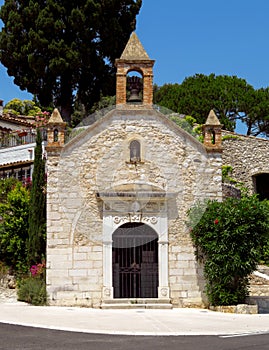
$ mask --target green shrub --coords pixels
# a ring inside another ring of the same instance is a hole
[[[31,277],[24,279],[20,282],[18,290],[18,299],[19,301],[23,301],[29,303],[33,305],[46,305],[47,301],[47,297],[46,286],[45,281],[42,279]]]
[[[209,201],[203,204],[198,204],[189,211],[189,219],[190,232],[193,242],[196,247],[197,258],[203,261],[204,265],[204,273],[206,281],[206,291],[210,305],[232,305],[245,302],[245,299],[248,294],[248,277],[257,267],[257,265],[262,257],[263,251],[268,242],[269,222],[269,207],[267,201],[259,201],[256,195],[250,196],[245,195],[242,199],[233,198],[229,198],[223,202]]]
[[[29,202],[30,198],[29,191],[18,181],[14,188],[8,192],[6,202],[0,203],[0,215],[3,219],[0,223],[0,259],[7,265],[13,268],[14,272],[27,272],[27,267],[26,263],[27,257],[26,246],[26,242],[28,235],[28,224]]]

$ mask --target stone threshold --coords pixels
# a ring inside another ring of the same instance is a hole
[[[147,298],[132,298],[130,299],[119,298],[115,299],[103,300],[102,304],[100,305],[101,309],[172,309],[173,307],[170,299]]]

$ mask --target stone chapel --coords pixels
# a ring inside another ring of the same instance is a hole
[[[107,308],[115,306],[140,304],[146,307],[203,307],[206,303],[204,289],[203,270],[196,260],[187,225],[187,212],[196,202],[205,199],[222,200],[222,181],[221,170],[222,160],[221,125],[212,110],[204,126],[204,144],[179,127],[153,106],[153,70],[154,60],[150,59],[137,36],[133,32],[120,58],[116,60],[116,107],[94,123],[82,129],[68,142],[64,141],[65,124],[58,111],[54,110],[48,124],[47,163],[48,180],[47,187],[47,289],[51,305],[76,305]]]

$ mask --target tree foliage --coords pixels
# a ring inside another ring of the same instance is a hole
[[[41,134],[39,129],[37,129],[37,134],[35,151],[34,164],[34,169],[32,179],[32,186],[30,194],[29,221],[29,236],[27,242],[28,261],[29,265],[39,262],[41,262],[45,255],[46,243],[46,189],[45,166],[45,161],[43,157],[42,143]]]
[[[166,84],[159,88],[155,88],[155,103],[159,104],[179,113],[190,115],[196,119],[199,124],[204,124],[210,110],[213,109],[226,130],[234,131],[238,119],[247,125],[247,135],[269,134],[269,88],[256,90],[243,79],[233,76],[209,74],[209,76],[201,74],[197,74],[187,78],[180,84]]]
[[[26,271],[27,269],[26,265],[27,261],[26,244],[28,233],[29,195],[29,191],[18,181],[14,188],[8,192],[6,201],[0,203],[0,213],[2,220],[0,226],[0,260],[4,262],[16,271]]]
[[[7,197],[9,192],[13,189],[14,189],[18,181],[16,178],[12,177],[4,179],[2,179],[0,181],[0,203],[5,204],[7,203]]]
[[[211,305],[232,305],[245,302],[245,299],[248,294],[248,276],[255,270],[263,252],[263,247],[267,246],[269,230],[269,205],[267,201],[259,201],[256,195],[245,196],[241,199],[231,198],[227,199],[223,202],[209,201],[204,204],[198,204],[191,209],[189,213],[190,233],[197,250],[197,258],[204,262],[204,272],[206,280],[206,291]]]
[[[5,105],[4,110],[5,113],[11,113],[15,115],[34,116],[41,112],[40,106],[39,108],[34,101],[28,100],[22,100],[15,98],[10,101]]]
[[[113,96],[115,87],[115,75],[114,62],[121,54],[136,24],[136,18],[142,4],[142,0],[120,0],[116,1],[106,0],[61,0],[57,1],[17,0],[6,0],[0,11],[0,17],[4,24],[3,28],[0,34],[0,58],[2,63],[8,70],[8,75],[15,77],[14,82],[22,89],[26,89],[36,96],[41,105],[46,108],[51,105],[58,106],[65,121],[70,121],[74,97],[75,93],[79,101],[89,110],[93,103],[99,100],[100,94]]]

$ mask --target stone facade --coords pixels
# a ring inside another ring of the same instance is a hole
[[[204,127],[205,140],[215,140],[204,145],[152,107],[152,71],[153,61],[149,59],[137,37],[133,34],[117,64],[117,89],[116,108],[65,144],[63,142],[64,124],[56,109],[48,123],[47,168],[48,173],[47,192],[47,287],[51,304],[64,305],[82,305],[99,307],[114,300],[116,295],[121,298],[149,298],[161,303],[171,302],[176,307],[205,305],[203,270],[197,263],[187,224],[187,212],[195,203],[204,199],[222,199],[221,151],[220,124],[212,110]],[[131,70],[142,74],[143,88],[143,100],[137,104],[126,102],[126,76]],[[116,259],[127,260],[122,266]],[[57,143],[55,139],[55,130],[57,130]]]
[[[221,200],[222,195],[221,184],[221,153],[208,153],[202,144],[156,111],[127,110],[123,111],[116,109],[66,144],[59,155],[48,153],[48,188],[47,192],[48,214],[47,280],[51,303],[62,304],[85,304],[98,307],[104,298],[113,298],[113,289],[111,277],[111,257],[111,245],[113,232],[124,220],[144,222],[153,227],[157,232],[159,238],[160,270],[162,274],[159,278],[162,283],[159,298],[170,298],[175,306],[194,306],[203,304],[203,285],[202,270],[197,264],[186,223],[188,210],[195,202],[204,198],[215,198]],[[132,216],[126,207],[136,201],[142,201],[144,209],[147,204],[154,205],[162,202],[162,210],[159,206],[156,212],[143,214],[142,210]],[[134,138],[140,140],[142,147],[142,161],[136,164],[130,162],[128,143]],[[114,193],[113,201],[123,203],[114,213],[106,212],[106,198],[102,193]],[[142,189],[130,202],[116,193],[120,190],[127,191],[134,186]],[[147,192],[164,194],[164,199],[156,198],[155,202],[150,196],[142,200],[143,188],[147,188]]]
[[[187,225],[188,211],[194,204],[205,199],[221,200],[226,196],[234,195],[239,196],[238,190],[229,184],[222,184],[222,165],[230,165],[233,170],[231,177],[238,182],[244,182],[254,193],[257,189],[256,175],[269,173],[268,163],[264,161],[269,150],[269,141],[261,139],[239,135],[223,131],[215,113],[211,110],[203,128],[204,145],[152,107],[152,70],[154,61],[149,58],[137,37],[133,33],[120,59],[116,60],[117,80],[116,108],[91,125],[86,127],[64,145],[64,124],[58,111],[54,111],[48,123],[47,166],[48,175],[47,192],[47,286],[51,305],[83,305],[93,307],[109,307],[113,301],[127,299],[128,303],[143,303],[143,298],[148,298],[147,304],[159,302],[166,306],[169,302],[176,307],[200,307],[207,304],[204,292],[203,266],[198,265]],[[134,103],[127,100],[127,75],[132,71],[141,74],[143,90],[141,101]],[[119,265],[118,257],[129,260],[123,265]],[[148,291],[147,279],[151,279],[153,287]],[[150,239],[145,243],[139,243],[140,237]],[[141,252],[136,246],[142,247]]]

